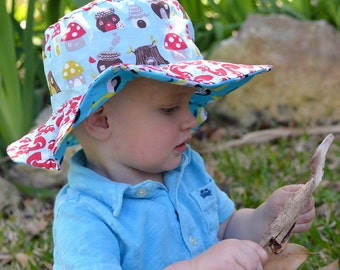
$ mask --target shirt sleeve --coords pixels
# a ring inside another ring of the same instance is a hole
[[[54,248],[54,270],[82,269],[81,270],[121,269],[120,263],[118,242],[113,233],[109,227],[92,206],[83,202],[75,201],[70,202],[66,202],[59,206],[56,214],[53,226]]]

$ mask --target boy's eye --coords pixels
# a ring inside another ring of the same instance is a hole
[[[172,106],[174,107],[162,108],[161,110],[166,113],[168,114],[176,111],[179,109],[179,106]]]

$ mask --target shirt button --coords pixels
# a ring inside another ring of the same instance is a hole
[[[192,246],[196,246],[197,242],[198,241],[194,238],[196,237],[193,237],[191,234],[188,238],[189,241]]]
[[[145,197],[147,193],[147,189],[143,188],[140,188],[136,191],[136,195],[139,197]]]

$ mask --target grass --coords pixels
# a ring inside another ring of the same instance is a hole
[[[22,203],[19,208],[5,209],[0,216],[0,269],[26,269],[35,270],[52,269],[52,255],[53,245],[51,231],[51,224],[53,215],[52,210],[52,205],[51,201],[43,200],[39,199],[23,198]]]
[[[306,135],[298,138],[291,138],[255,145],[246,145],[224,151],[204,154],[208,169],[222,188],[227,191],[238,207],[255,207],[271,194],[276,188],[286,184],[303,183],[309,178],[308,160],[323,137]],[[25,198],[20,208],[2,213],[0,217],[0,269],[51,269],[53,259],[52,254],[53,243],[51,237],[51,226],[53,201],[45,199],[37,199]],[[300,269],[316,269],[329,264],[338,258],[340,247],[340,184],[339,180],[340,170],[340,141],[338,136],[333,143],[327,156],[324,178],[321,185],[315,192],[315,198],[317,213],[313,226],[309,231],[295,236],[290,241],[304,246],[312,252],[305,263]],[[200,145],[195,143],[194,148],[199,150]]]

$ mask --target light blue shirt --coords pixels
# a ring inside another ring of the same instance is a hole
[[[181,163],[177,169],[164,173],[164,184],[148,180],[134,186],[128,184],[114,182],[85,167],[86,161],[84,153],[80,151],[72,157],[68,179],[68,184],[62,188],[56,199],[55,208],[55,216],[53,228],[54,245],[54,270],[75,269],[79,270],[88,269],[127,269],[136,270],[140,269],[159,270],[175,262],[195,257],[219,241],[217,235],[219,228],[219,224],[226,220],[234,210],[234,204],[227,195],[218,188],[214,181],[207,173],[202,158],[189,147],[183,155]]]

